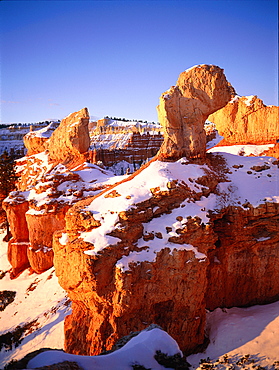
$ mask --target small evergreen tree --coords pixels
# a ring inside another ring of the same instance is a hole
[[[5,198],[9,195],[9,193],[15,189],[15,185],[17,178],[17,176],[15,170],[15,158],[13,154],[9,154],[5,151],[0,157],[0,219],[4,221],[7,221],[6,213],[5,212],[2,208],[2,203]],[[7,238],[9,238],[9,226],[7,222]]]

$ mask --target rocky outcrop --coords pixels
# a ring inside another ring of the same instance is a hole
[[[212,215],[212,225],[214,232],[218,237],[216,248],[208,253],[210,264],[208,270],[208,280],[206,292],[206,305],[208,309],[212,310],[218,307],[246,306],[273,302],[279,299],[279,272],[277,268],[279,261],[279,203],[264,203],[255,208],[248,203],[245,210],[241,207],[229,207],[223,210],[217,215]]]
[[[59,163],[63,163],[68,167],[77,165],[84,162],[85,158],[84,154],[86,153],[90,145],[90,140],[88,128],[89,118],[89,114],[87,108],[84,108],[79,111],[71,114],[67,117],[63,119],[57,128],[54,122],[47,127],[37,131],[32,131],[24,136],[24,143],[28,151],[28,155],[32,155],[40,153],[46,150],[48,151],[50,161],[56,165]]]
[[[11,276],[15,277],[26,268],[30,267],[35,273],[40,273],[52,267],[53,261],[52,239],[54,231],[65,228],[65,214],[71,205],[80,200],[85,194],[90,195],[95,194],[107,186],[99,183],[101,177],[105,182],[114,175],[86,162],[84,153],[88,148],[89,144],[88,125],[89,114],[86,108],[78,112],[72,114],[63,120],[58,128],[53,132],[52,125],[35,132],[37,135],[28,134],[26,139],[29,144],[29,152],[48,148],[47,150],[37,154],[29,155],[17,161],[17,172],[19,179],[17,186],[18,191],[13,192],[3,201],[3,208],[6,210],[8,221],[11,226],[11,233],[13,237],[9,243],[8,257],[13,269]],[[37,136],[45,139],[41,147],[35,139]],[[79,172],[71,171],[72,166]],[[86,179],[83,180],[83,173]],[[91,171],[91,176],[87,175]]]
[[[242,97],[236,95],[225,107],[210,115],[209,120],[216,124],[219,134],[225,138],[219,145],[250,144],[262,144],[275,143],[279,136],[279,107],[275,106],[268,106],[264,105],[263,101],[256,96]]]
[[[23,138],[24,146],[26,147],[27,151],[27,155],[31,155],[36,154],[42,152],[46,150],[48,146],[48,141],[50,137],[54,131],[57,127],[57,123],[53,122],[48,125],[48,126],[43,128],[39,130],[33,131],[32,129],[32,125],[30,128],[30,132],[26,134]]]
[[[11,219],[16,201],[23,204],[22,212],[28,232],[26,255],[27,261],[35,271],[40,272],[52,265],[53,251],[56,272],[60,283],[72,300],[72,314],[65,319],[65,348],[68,352],[84,355],[94,355],[111,348],[117,340],[131,331],[139,331],[154,323],[159,325],[173,337],[186,355],[204,343],[205,318],[206,308],[267,303],[279,298],[278,274],[274,271],[279,262],[279,249],[278,230],[279,220],[278,191],[273,180],[278,176],[278,162],[271,158],[251,158],[228,155],[206,154],[204,122],[208,115],[225,105],[235,93],[220,68],[215,66],[200,65],[180,74],[177,85],[161,96],[158,110],[165,132],[165,138],[158,156],[132,175],[114,185],[109,173],[87,162],[77,167],[84,159],[88,146],[87,133],[88,113],[86,109],[70,115],[50,137],[48,151],[27,158],[22,171],[26,177],[20,192],[13,193],[6,202],[8,214]],[[12,229],[14,240],[21,240]]]
[[[67,291],[73,303],[71,315],[65,320],[65,347],[70,353],[93,355],[110,348],[116,340],[131,330],[141,330],[151,323],[157,323],[174,338],[185,353],[189,353],[204,342],[205,308],[228,307],[238,305],[262,304],[279,299],[278,275],[274,270],[279,261],[279,242],[278,237],[279,205],[269,197],[253,205],[247,201],[248,193],[243,195],[239,185],[254,180],[259,182],[261,198],[274,191],[263,187],[258,170],[265,172],[265,176],[274,176],[278,171],[276,162],[271,158],[265,167],[257,165],[262,161],[257,158],[249,158],[249,165],[239,165],[237,156],[233,165],[220,155],[208,155],[207,165],[199,166],[182,160],[175,163],[154,161],[129,179],[94,198],[84,200],[72,207],[66,214],[66,229],[55,233],[54,247],[56,272],[60,283]],[[137,201],[137,189],[142,189],[142,183],[149,194],[146,199],[140,194],[141,202]],[[164,180],[159,179],[164,167]],[[150,180],[157,179],[157,186]]]
[[[66,214],[66,231],[55,233],[54,246],[56,273],[63,288],[67,290],[73,304],[73,313],[65,320],[65,348],[69,353],[97,355],[105,349],[110,349],[115,341],[130,331],[142,330],[152,323],[162,326],[174,339],[179,341],[184,351],[189,352],[204,340],[206,275],[208,262],[204,253],[218,239],[201,222],[199,218],[190,218],[181,229],[181,236],[178,240],[164,224],[164,234],[160,231],[146,232],[143,226],[153,219],[171,211],[178,206],[188,197],[200,199],[204,191],[191,192],[187,185],[169,182],[169,190],[162,191],[158,188],[151,189],[153,196],[130,210],[119,212],[118,224],[109,234],[111,239],[119,241],[108,245],[98,254],[87,254],[88,250],[95,247],[79,238],[80,233],[98,229],[101,225],[86,208],[95,199],[86,199],[75,206]],[[131,261],[127,271],[122,269],[121,260],[130,254],[148,250],[148,240],[163,246],[168,240],[173,243],[154,254],[154,260],[145,259],[139,263]],[[129,197],[124,191],[110,190],[102,194],[102,199],[111,201],[112,197]],[[217,181],[212,177],[212,188],[216,187]],[[147,245],[139,246],[139,239]],[[181,336],[188,339],[182,343]],[[177,216],[177,221],[185,218]],[[80,325],[81,318],[85,325]],[[205,183],[210,181],[204,178]]]
[[[160,150],[159,155],[159,159],[178,159],[184,156],[191,158],[205,158],[205,150],[206,138],[204,130],[204,124],[209,115],[222,108],[228,103],[235,94],[235,91],[227,81],[222,69],[216,66],[210,65],[198,65],[187,70],[179,75],[177,84],[161,95],[159,105],[157,108],[159,120],[164,129],[164,142]]]
[[[50,137],[48,144],[48,148],[50,160],[57,164],[60,163],[67,165],[67,167],[74,166],[85,161],[84,153],[86,153],[90,145],[90,140],[88,128],[89,118],[89,114],[87,108],[83,108],[82,110],[71,114],[69,116],[62,120],[59,126]]]
[[[3,202],[3,207],[6,212],[9,223],[12,236],[8,243],[8,251],[7,253],[8,259],[13,268],[11,276],[13,278],[18,276],[22,271],[30,266],[27,254],[28,249],[29,245],[29,233],[28,228],[25,217],[25,213],[27,212],[29,206],[24,196],[23,196],[18,192],[13,192],[11,196],[12,196],[14,200],[13,202],[7,201]]]

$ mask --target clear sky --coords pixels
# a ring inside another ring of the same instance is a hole
[[[223,68],[227,77],[239,95],[258,95],[266,105],[278,105],[278,43],[277,0],[224,0],[120,1],[19,1],[5,0],[0,2],[1,58],[1,114],[0,119],[2,123],[43,121],[50,119],[61,119],[72,112],[88,107],[92,117],[112,116],[157,121],[156,107],[160,94],[176,83],[179,73],[196,64],[214,64]]]

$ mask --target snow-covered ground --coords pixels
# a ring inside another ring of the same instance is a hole
[[[255,145],[249,144],[251,145],[242,145],[222,146],[212,147],[207,151],[211,153],[218,152],[220,152],[227,153],[244,156],[257,156],[271,148],[276,144]],[[217,137],[215,145],[219,142]],[[213,143],[213,141],[208,143],[208,144]]]
[[[14,301],[7,306],[3,311],[0,311],[0,369],[13,359],[20,359],[30,352],[44,347],[57,348],[63,348],[63,339],[64,335],[63,323],[65,315],[70,312],[70,304],[65,291],[61,288],[59,284],[53,268],[40,275],[34,273],[30,275],[28,270],[24,271],[17,279],[11,280],[8,272],[11,267],[7,259],[7,243],[3,242],[4,235],[2,230],[0,236],[0,292],[7,291],[16,292]],[[5,334],[10,332],[14,334],[10,339]]]

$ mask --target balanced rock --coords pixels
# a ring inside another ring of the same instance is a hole
[[[209,120],[215,123],[217,129],[220,135],[224,137],[220,145],[249,144],[262,144],[275,143],[279,136],[279,107],[275,106],[268,106],[264,105],[263,101],[256,96],[243,97],[235,96],[225,107],[210,115]]]
[[[159,104],[157,108],[159,120],[164,129],[164,141],[159,153],[159,159],[168,159],[175,160],[185,156],[188,158],[204,158],[206,150],[206,135],[204,129],[204,124],[209,115],[222,108],[228,103],[235,94],[234,90],[230,84],[226,79],[223,69],[217,66],[204,64],[193,67],[181,73],[178,79],[177,84],[161,95]]]

